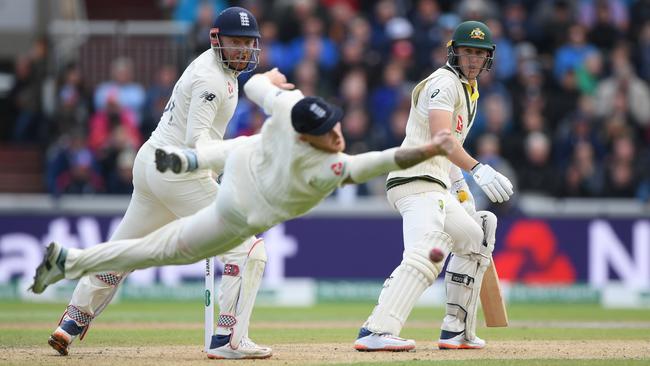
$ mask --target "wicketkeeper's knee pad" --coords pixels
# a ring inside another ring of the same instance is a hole
[[[444,264],[444,259],[435,263],[431,261],[429,254],[433,248],[440,248],[446,255],[452,247],[452,238],[444,232],[437,231],[426,235],[423,240],[405,251],[402,262],[385,282],[377,305],[364,326],[371,331],[377,333],[387,333],[398,335],[414,305],[421,295],[436,279]]]
[[[228,334],[233,333],[233,339],[237,333],[239,339],[247,333],[249,323],[257,293],[261,283],[267,259],[264,240],[251,237],[239,247],[223,256],[224,268],[221,282],[219,298],[220,312],[217,324],[217,334]]]

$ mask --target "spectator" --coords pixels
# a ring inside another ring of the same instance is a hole
[[[562,83],[565,79],[566,75],[571,72],[575,72],[579,66],[583,63],[587,55],[597,50],[592,44],[587,43],[586,32],[582,26],[575,24],[568,29],[568,41],[555,52],[555,56],[554,75],[557,81]]]
[[[571,162],[565,172],[564,183],[560,188],[560,197],[597,197],[602,195],[603,191],[603,173],[602,169],[596,161],[594,155],[593,147],[587,141],[580,141],[576,146],[573,152]]]
[[[550,139],[541,132],[532,132],[526,137],[525,144],[525,162],[518,171],[520,189],[522,193],[535,193],[553,197],[557,192],[557,180],[555,172],[551,159],[551,150]]]
[[[95,113],[91,118],[89,124],[89,135],[88,144],[90,149],[94,152],[99,154],[104,149],[108,149],[115,141],[112,139],[123,130],[129,144],[133,149],[138,149],[142,142],[142,139],[136,125],[133,113],[121,106],[116,96],[112,96],[108,98],[106,108]]]
[[[172,94],[173,90],[178,74],[176,67],[173,65],[164,65],[158,70],[156,79],[153,85],[147,90],[145,107],[143,116],[143,120],[139,127],[140,132],[142,137],[148,138],[156,127],[169,100]]]
[[[370,94],[370,112],[372,116],[374,125],[385,133],[389,128],[389,121],[394,110],[396,109],[404,94],[409,95],[410,93],[404,91],[403,86],[405,77],[403,68],[396,63],[390,63],[384,68],[383,75],[383,82]]]
[[[629,60],[629,49],[626,44],[620,43],[613,51],[611,56],[613,73],[612,76],[600,82],[596,90],[597,106],[597,114],[602,117],[606,118],[615,114],[619,114],[622,118],[629,117],[633,122],[634,128],[647,128],[650,124],[650,90],[647,83],[636,76],[632,65]]]
[[[303,21],[302,34],[291,42],[287,49],[287,58],[290,62],[289,69],[293,70],[297,63],[305,60],[315,62],[321,70],[328,72],[332,70],[338,61],[338,51],[335,44],[325,35],[323,21],[315,16],[311,16]]]
[[[48,191],[55,196],[66,193],[98,193],[104,191],[104,182],[99,172],[99,168],[91,152],[88,148],[85,141],[85,136],[76,131],[69,135],[63,135],[49,150],[46,165],[46,175]]]
[[[209,34],[212,27],[215,15],[215,7],[213,3],[206,1],[202,1],[196,9],[196,20],[193,25],[189,35],[190,48],[193,54],[193,58],[199,55],[210,47],[210,41]]]
[[[133,191],[133,167],[136,154],[133,150],[127,149],[121,151],[117,157],[116,168],[110,172],[107,182],[107,193],[112,194],[131,194]]]
[[[107,107],[109,97],[115,96],[120,105],[135,113],[135,123],[138,128],[141,121],[141,114],[145,103],[146,95],[143,87],[138,83],[133,81],[133,64],[131,60],[127,58],[117,58],[112,62],[111,69],[111,80],[102,83],[96,88],[94,99],[95,109],[102,110]]]

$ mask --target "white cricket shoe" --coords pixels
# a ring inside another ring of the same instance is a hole
[[[51,334],[48,340],[48,344],[61,355],[66,357],[68,354],[68,349],[73,340],[83,332],[86,326],[80,326],[73,320],[68,318],[63,320],[59,327]]]
[[[242,338],[237,349],[233,349],[230,344],[230,335],[213,335],[211,347],[207,353],[207,357],[211,359],[264,359],[272,356],[272,350],[270,347],[258,345],[249,338],[247,336]]]
[[[190,149],[182,149],[172,146],[166,146],[161,148],[157,148],[155,152],[155,161],[157,170],[163,173],[169,169],[176,174],[183,173],[197,169],[197,160],[196,153]]]
[[[360,329],[358,337],[354,344],[354,348],[359,351],[373,352],[376,351],[389,351],[396,352],[409,351],[415,349],[415,341],[410,339],[406,339],[386,333],[374,333],[364,327]]]
[[[442,330],[440,338],[438,342],[438,349],[481,349],[486,346],[486,342],[482,339],[476,336],[471,340],[466,339],[464,331],[459,333]]]
[[[34,293],[39,294],[43,292],[48,286],[64,278],[64,266],[67,255],[67,250],[60,245],[52,241],[48,246],[41,263],[37,268],[33,283],[30,288]]]

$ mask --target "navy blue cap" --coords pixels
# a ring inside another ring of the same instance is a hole
[[[246,37],[261,38],[261,37],[256,19],[252,13],[246,9],[239,7],[229,7],[221,12],[217,17],[212,28],[217,28],[219,35],[222,35],[236,37]]]
[[[322,135],[330,131],[343,117],[343,113],[342,109],[335,105],[329,103],[319,97],[305,97],[294,105],[291,111],[291,120],[294,130],[299,133],[314,135]]]

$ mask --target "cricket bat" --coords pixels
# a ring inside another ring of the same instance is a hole
[[[498,275],[492,259],[490,266],[485,272],[481,286],[480,297],[486,325],[488,327],[508,327],[508,317],[505,305],[500,288]]]

